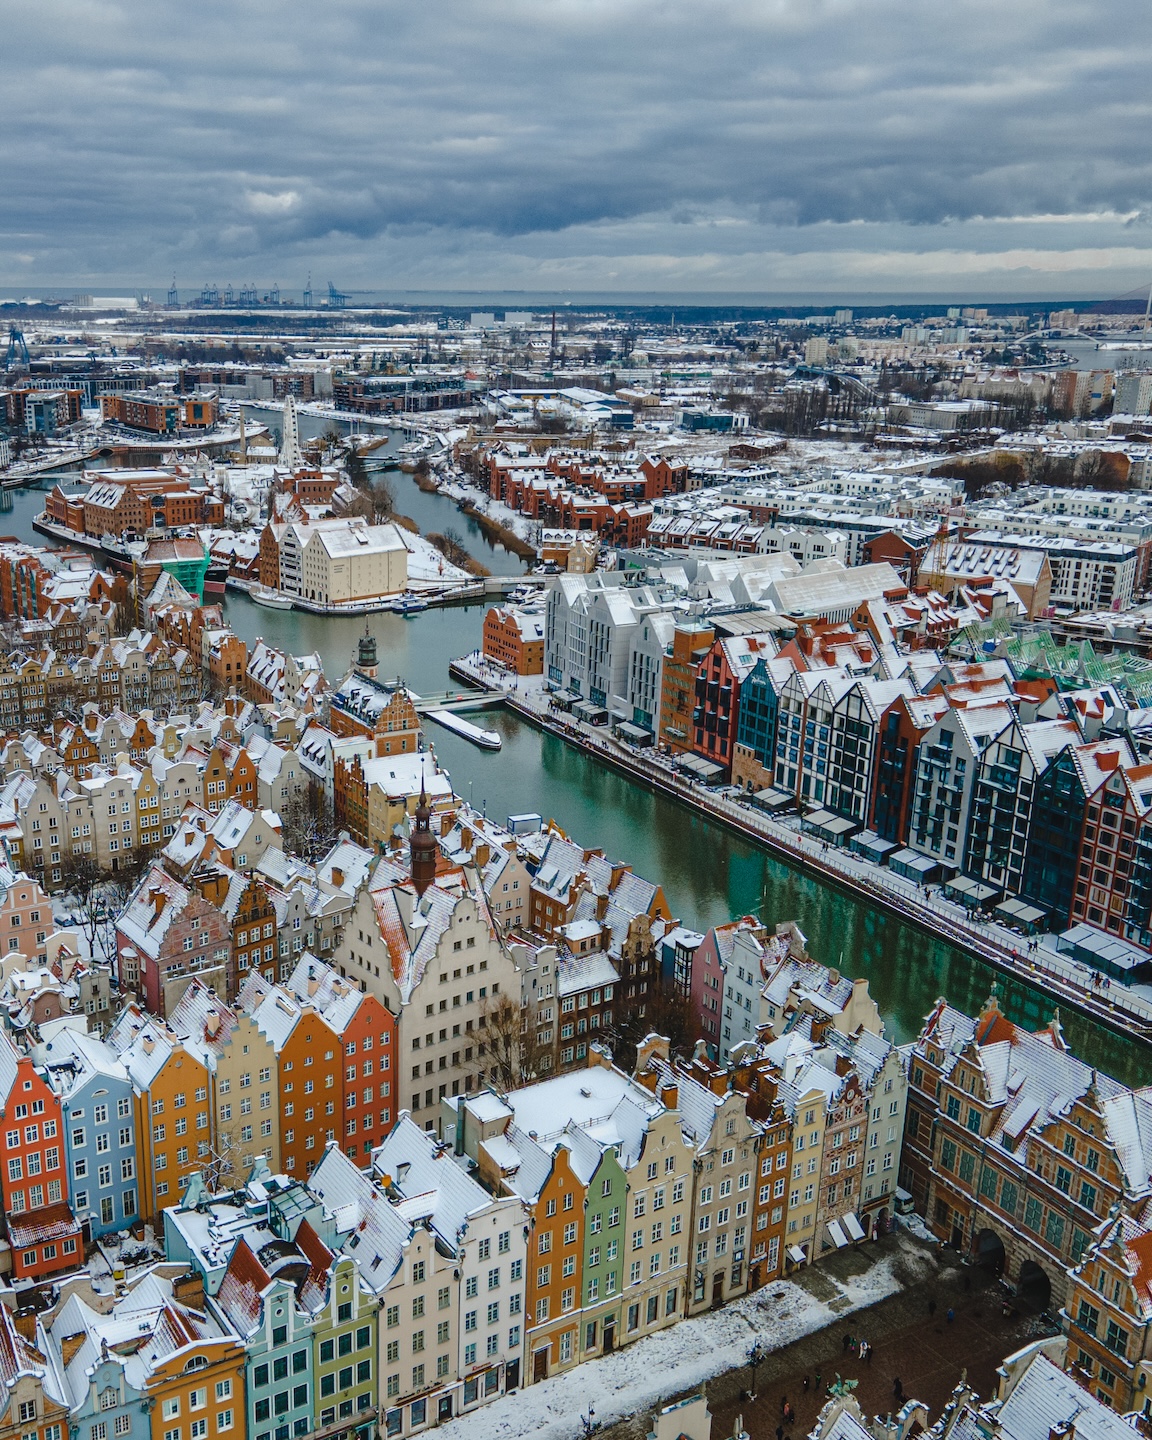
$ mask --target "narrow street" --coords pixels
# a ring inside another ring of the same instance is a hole
[[[893,1381],[899,1376],[906,1397],[925,1401],[934,1420],[963,1375],[983,1397],[993,1394],[996,1369],[1006,1356],[1052,1330],[1033,1315],[1004,1316],[1002,1296],[989,1274],[958,1263],[955,1256],[945,1250],[930,1279],[915,1278],[898,1293],[771,1353],[758,1366],[755,1402],[744,1398],[751,1385],[751,1371],[746,1365],[710,1380],[706,1389],[713,1418],[712,1440],[727,1440],[739,1415],[752,1440],[776,1440],[785,1397],[795,1410],[795,1421],[783,1428],[784,1440],[798,1440],[809,1434],[836,1375],[859,1381],[856,1395],[866,1415],[895,1412]],[[867,1268],[872,1253],[864,1250],[834,1255],[794,1279],[821,1299],[832,1299],[836,1289],[830,1279],[845,1280]],[[651,1414],[638,1414],[600,1432],[609,1440],[637,1440],[648,1432]],[[866,1363],[843,1347],[847,1335],[866,1339],[874,1351]],[[928,1314],[931,1300],[935,1300],[935,1315]]]

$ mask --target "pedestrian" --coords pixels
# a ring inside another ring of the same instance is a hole
[[[934,1297],[931,1297],[928,1302],[928,1310],[930,1318],[934,1316],[936,1309],[936,1301]]]
[[[866,1362],[869,1366],[871,1363],[873,1348],[870,1343],[867,1345]]]
[[[893,1385],[893,1394],[898,1398],[902,1395],[903,1389],[901,1378],[897,1376],[894,1380]]]
[[[852,1342],[852,1338],[850,1334],[845,1334],[842,1343],[842,1353],[847,1353],[848,1350]]]
[[[786,1420],[788,1413],[788,1404],[787,1397],[783,1396],[781,1400],[781,1410],[782,1418]]]
[[[955,1318],[953,1309],[949,1308],[946,1318],[948,1324],[952,1324]]]
[[[787,1425],[791,1425],[795,1419],[795,1414],[793,1409],[789,1403],[785,1407],[785,1422]]]
[[[817,1370],[814,1383],[816,1392],[819,1396],[821,1389],[821,1383],[822,1377],[821,1372]]]
[[[803,1378],[802,1384],[804,1393],[808,1392],[810,1385],[810,1377],[806,1374]]]
[[[776,1427],[776,1440],[784,1440],[784,1428],[782,1423]]]

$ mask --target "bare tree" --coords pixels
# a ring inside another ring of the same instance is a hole
[[[147,863],[144,857],[120,861],[116,872],[104,866],[92,855],[81,853],[66,854],[61,865],[60,891],[72,901],[77,928],[87,937],[93,956],[108,950],[116,921]]]
[[[482,1049],[492,1081],[501,1089],[508,1090],[530,1082],[539,1077],[547,1068],[540,1062],[551,1052],[537,1045],[534,1027],[527,1024],[530,1014],[517,1000],[507,994],[486,999],[482,1007],[481,1021],[484,1037]]]
[[[331,847],[336,838],[336,828],[331,800],[324,786],[314,778],[297,794],[290,796],[280,809],[281,831],[284,851],[312,863],[323,857]]]
[[[371,489],[371,507],[373,516],[378,523],[382,523],[395,513],[395,493],[391,484],[384,476],[378,475],[373,478]]]

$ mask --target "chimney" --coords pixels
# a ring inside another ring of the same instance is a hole
[[[149,898],[153,908],[153,921],[158,920],[164,908],[166,900],[166,895],[163,889],[154,886],[149,893]]]
[[[659,1097],[662,1104],[669,1110],[677,1108],[678,1102],[678,1087],[676,1084],[668,1083],[660,1087]]]
[[[440,821],[440,830],[441,838],[445,837],[450,833],[455,821],[455,816],[453,812],[446,811],[441,814]]]
[[[606,893],[601,893],[596,895],[596,920],[602,923],[606,918],[609,902],[609,895]]]
[[[473,837],[473,831],[470,826],[464,825],[461,830],[461,849],[468,850],[472,849]]]
[[[151,1035],[146,1033],[143,1037],[142,1042],[142,1047],[145,1053],[151,1055],[155,1048],[155,1040]]]
[[[332,870],[332,884],[338,888],[342,886],[344,881],[344,873],[342,869],[334,866]]]
[[[314,974],[309,974],[307,989],[309,998],[314,997],[320,988],[320,981]]]
[[[491,852],[490,847],[487,843],[481,843],[476,846],[474,854],[474,860],[477,868],[482,869],[488,864]]]
[[[835,1063],[835,1072],[837,1076],[842,1078],[849,1073],[850,1066],[848,1058],[842,1055],[837,1055]]]
[[[203,1310],[205,1297],[203,1278],[197,1271],[190,1271],[173,1280],[173,1298],[179,1303],[199,1311]]]
[[[1076,1432],[1075,1425],[1075,1417],[1055,1422],[1049,1429],[1049,1440],[1074,1440]]]
[[[207,1012],[205,1019],[205,1032],[206,1038],[211,1039],[215,1038],[219,1031],[221,1026],[221,1016],[217,1010],[213,1009]]]

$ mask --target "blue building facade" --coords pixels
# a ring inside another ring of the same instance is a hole
[[[761,657],[741,683],[736,742],[738,746],[746,747],[765,769],[771,770],[774,762],[779,698],[765,659]]]
[[[109,1046],[95,1037],[63,1029],[43,1046],[48,1079],[61,1099],[70,1194],[73,1211],[92,1239],[128,1228],[139,1220],[139,1196],[133,1087],[126,1070]]]

